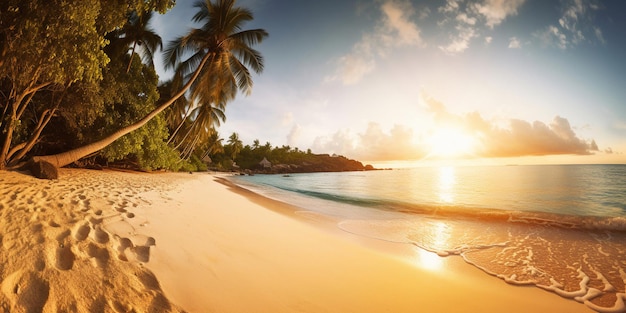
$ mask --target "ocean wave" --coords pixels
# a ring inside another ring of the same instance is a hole
[[[402,219],[380,220],[344,220],[337,225],[341,230],[356,235],[399,244],[408,244],[444,257],[460,256],[465,262],[488,274],[514,285],[532,285],[555,293],[563,297],[583,303],[597,312],[625,312],[626,308],[623,301],[626,297],[624,286],[626,275],[623,258],[625,247],[626,233],[619,233],[603,231],[583,231],[561,227],[542,227],[544,221],[535,220],[520,223],[495,223],[468,219],[462,220],[430,218],[415,215]],[[418,266],[431,267],[433,262],[428,258],[422,258],[422,253],[416,252],[416,257],[411,259]]]
[[[515,223],[521,223],[571,229],[596,230],[603,230],[621,232],[626,232],[626,217],[621,216],[609,217],[572,215],[551,213],[535,211],[515,211],[493,208],[484,208],[456,205],[439,205],[406,203],[382,199],[365,198],[341,195],[325,192],[307,190],[283,186],[272,186],[282,190],[323,200],[384,211],[389,211],[406,214],[416,214],[425,216],[458,219],[477,219],[483,221]]]

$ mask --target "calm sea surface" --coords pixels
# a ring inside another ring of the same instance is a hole
[[[539,166],[448,167],[429,167],[386,171],[242,176],[232,178],[235,183],[259,193],[300,207],[303,214],[320,214],[336,218],[342,230],[359,235],[417,246],[440,256],[425,252],[421,261],[424,266],[437,267],[437,258],[454,255],[460,256],[468,263],[511,284],[533,285],[585,304],[598,312],[625,312],[626,256],[626,165],[543,165]]]

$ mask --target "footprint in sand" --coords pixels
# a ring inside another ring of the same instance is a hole
[[[109,240],[109,234],[105,231],[101,229],[100,225],[96,225],[92,234],[92,239],[97,242],[103,244],[108,242]]]
[[[91,230],[91,228],[88,223],[85,223],[77,227],[74,233],[74,238],[79,241],[85,240],[88,236]]]
[[[116,249],[118,253],[118,259],[119,259],[126,262],[128,259],[125,253],[126,248],[130,248],[134,247],[132,241],[128,238],[122,238],[118,236],[115,236],[116,239],[118,243]]]
[[[61,244],[56,248],[55,257],[56,260],[55,265],[59,270],[70,270],[73,266],[75,259],[75,254],[71,251],[71,247],[69,244],[65,245]]]
[[[150,246],[136,246],[131,249],[134,253],[136,258],[139,262],[143,262],[145,263],[149,262],[150,256]]]
[[[138,261],[146,263],[150,261],[150,247],[156,245],[155,239],[153,237],[149,237],[139,238],[143,236],[137,236],[136,240],[144,243],[140,244],[131,247],[131,251],[134,253],[137,260]]]
[[[109,252],[106,248],[102,248],[92,243],[90,243],[87,248],[87,254],[92,258],[92,262],[93,262],[95,266],[100,267],[102,268],[106,266],[108,261],[110,257]]]
[[[1,286],[2,292],[6,298],[11,303],[12,311],[23,312],[42,312],[45,305],[48,300],[50,289],[49,283],[34,272],[28,272],[18,271],[9,275],[2,281]]]

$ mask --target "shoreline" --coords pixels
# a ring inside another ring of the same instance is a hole
[[[333,221],[299,213],[289,206],[246,190],[236,190],[215,180],[224,175],[173,173],[127,173],[62,169],[59,181],[40,181],[20,174],[0,172],[0,185],[6,187],[0,195],[0,236],[3,246],[2,259],[10,264],[2,269],[0,307],[11,309],[32,308],[47,312],[60,308],[95,309],[102,308],[125,309],[200,312],[206,311],[229,312],[413,312],[417,310],[436,312],[501,312],[505,310],[512,312],[592,312],[586,306],[531,287],[511,286],[466,264],[460,259],[440,258],[441,268],[419,267],[417,260],[428,255],[386,243],[345,233],[333,225]],[[44,242],[27,245],[35,255],[44,254],[47,258],[33,257],[34,268],[8,273],[8,267],[19,267],[23,257],[16,248],[28,233],[9,233],[9,221],[26,229],[42,229]],[[110,283],[98,284],[90,290],[96,297],[71,286],[81,286],[88,283],[86,279]],[[46,297],[40,297],[35,306],[25,307],[24,299],[34,299],[38,291],[47,291]],[[11,215],[19,211],[29,213],[19,218]],[[39,213],[37,207],[50,208]]]
[[[544,311],[557,312],[593,312],[586,306],[533,287],[511,286],[467,264],[461,258],[442,258],[421,250],[349,234],[339,229],[332,219],[298,214],[298,209],[282,202],[264,197],[230,182],[223,184],[224,179],[217,175],[202,178],[209,193],[221,197],[220,203],[204,204],[204,208],[222,209],[228,207],[230,212],[212,212],[209,229],[218,234],[228,234],[229,238],[212,238],[217,242],[231,247],[220,246],[229,253],[216,261],[221,264],[227,260],[232,266],[217,267],[213,265],[214,273],[228,274],[221,281],[228,284],[212,287],[216,289],[228,287],[239,292],[221,295],[222,305],[214,303],[220,312],[245,312],[260,308],[278,312],[413,312],[418,308],[442,312],[464,312],[468,311],[497,312],[504,310],[515,312]],[[417,266],[415,258],[438,258],[442,265],[438,270]],[[237,303],[242,290],[252,305]],[[184,188],[179,200],[193,193],[193,188]],[[217,251],[211,248],[208,254],[215,256]],[[156,275],[163,278],[159,270],[155,268]],[[168,293],[167,283],[163,289]],[[214,285],[208,280],[206,285]]]

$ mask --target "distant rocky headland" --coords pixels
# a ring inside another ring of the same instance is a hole
[[[364,165],[359,161],[347,158],[343,156],[323,154],[307,154],[302,157],[285,163],[273,163],[264,158],[256,164],[238,167],[238,171],[248,174],[275,174],[298,173],[329,172],[362,171],[378,170],[371,165]]]

